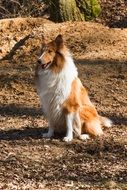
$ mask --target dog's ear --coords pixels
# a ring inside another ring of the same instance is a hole
[[[63,36],[61,34],[59,35],[55,38],[55,42],[58,48],[62,48],[63,46]]]

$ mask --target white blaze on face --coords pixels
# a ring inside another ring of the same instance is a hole
[[[43,65],[44,63],[45,65],[45,60],[44,62],[43,58],[46,53],[47,48],[46,46],[43,50],[43,52],[39,59]]]

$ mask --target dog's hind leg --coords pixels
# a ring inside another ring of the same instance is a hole
[[[84,126],[84,131],[91,136],[93,136],[94,137],[103,135],[103,132],[102,127],[99,120],[95,118],[96,119],[90,120],[92,121],[88,121],[84,124],[83,128]]]
[[[95,108],[95,107],[87,105],[86,105],[82,107],[80,111],[80,116],[83,124],[82,125],[82,134],[84,134],[84,133],[94,137],[96,136],[100,136],[103,135],[103,132],[100,119],[98,114]],[[87,138],[87,137],[88,136],[84,137]]]
[[[73,131],[78,138],[82,140],[86,140],[91,138],[90,137],[88,134],[82,134],[82,126],[81,121],[78,110],[77,112],[73,113]]]

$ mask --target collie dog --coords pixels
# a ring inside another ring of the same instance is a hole
[[[82,84],[78,76],[78,72],[71,55],[64,43],[62,35],[58,35],[55,39],[49,43],[45,44],[42,54],[38,60],[37,65],[35,71],[35,78],[37,89],[38,94],[42,105],[43,112],[49,123],[49,127],[48,132],[43,134],[43,137],[51,138],[54,134],[54,132],[65,133],[65,136],[63,140],[68,142],[72,140],[74,134],[81,139],[89,139],[90,136],[99,136],[103,134],[102,126],[111,127],[111,122],[108,118],[102,117],[98,114],[96,108],[91,102],[88,95],[86,88]]]

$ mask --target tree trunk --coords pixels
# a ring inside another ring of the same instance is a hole
[[[101,11],[100,2],[99,4],[98,0],[49,0],[51,1],[46,0],[47,4],[49,4],[50,17],[51,19],[52,20],[56,22],[70,21],[77,21],[90,20],[98,16],[100,16],[99,15]]]

